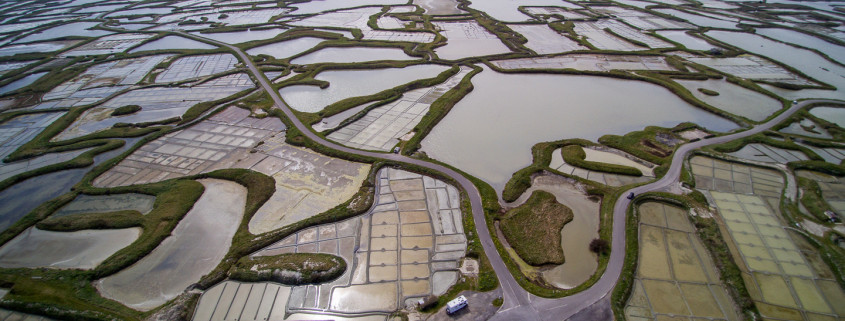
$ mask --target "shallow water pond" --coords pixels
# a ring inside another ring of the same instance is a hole
[[[736,115],[743,116],[755,121],[760,121],[765,119],[770,115],[780,110],[782,106],[781,102],[773,98],[757,92],[730,83],[723,79],[710,79],[705,81],[685,80],[674,80],[687,89],[697,98],[710,105]],[[711,96],[703,93],[698,90],[700,88],[707,89],[718,92],[719,96]]]
[[[72,36],[95,37],[112,34],[112,32],[101,30],[89,30],[89,28],[93,28],[99,24],[99,22],[75,22],[51,28],[38,33],[33,34],[15,42],[16,43],[23,43],[44,40],[53,39],[61,37]]]
[[[212,33],[192,32],[191,34],[231,44],[241,43],[251,41],[269,39],[275,37],[288,29],[276,28],[271,29],[252,30],[233,32]]]
[[[314,78],[330,82],[330,86],[324,90],[316,86],[307,86],[301,85],[285,87],[279,91],[283,99],[294,109],[306,112],[318,112],[328,105],[346,98],[369,95],[406,83],[419,79],[431,78],[446,70],[445,66],[429,65],[418,65],[402,68],[393,68],[370,70],[357,70],[327,71],[319,74]]]
[[[466,171],[484,180],[500,191],[513,173],[531,162],[531,148],[535,143],[570,138],[582,138],[592,140],[606,134],[622,134],[641,129],[649,125],[671,127],[685,121],[692,121],[714,131],[726,131],[736,128],[736,124],[688,104],[665,88],[649,83],[594,76],[501,74],[488,69],[471,79],[475,89],[458,103],[422,142],[422,150],[432,157]]]
[[[305,51],[326,40],[323,38],[303,37],[295,39],[279,42],[254,48],[247,50],[247,53],[251,55],[255,55],[266,54],[279,59],[286,58]]]
[[[28,229],[5,244],[0,249],[0,267],[9,268],[35,268],[42,267],[92,269],[119,250],[129,245],[139,237],[142,231],[140,228],[133,228],[109,230],[86,230],[71,232],[57,232],[41,230],[33,227]]]
[[[144,51],[171,49],[214,49],[218,47],[212,45],[178,36],[167,36],[160,39],[149,42],[129,51],[129,53]]]
[[[31,74],[8,84],[0,88],[0,95],[22,88],[28,86],[36,81],[46,74],[48,72],[41,72],[37,73]]]
[[[92,167],[88,167],[54,172],[30,178],[14,185],[0,192],[0,215],[0,231],[4,230],[43,203],[65,193],[85,175]],[[98,155],[94,157],[95,166],[103,161],[118,155],[133,145],[141,138],[125,139],[127,143],[121,148]]]
[[[292,4],[291,7],[299,8],[290,14],[297,14],[295,15],[318,13],[323,11],[364,6],[375,5],[397,5],[406,4],[408,1],[398,0],[325,0],[321,1],[308,1],[310,2]]]
[[[130,210],[134,210],[144,214],[149,213],[153,208],[156,197],[151,195],[132,193],[124,194],[102,195],[80,195],[71,202],[67,204],[51,215],[58,217],[77,214],[90,213],[100,213]]]
[[[736,26],[738,22],[736,21],[729,21],[718,19],[716,19],[700,15],[688,13],[674,9],[655,9],[654,11],[660,12],[666,14],[672,15],[686,20],[698,26],[705,27],[709,27],[729,29],[738,29]]]
[[[668,39],[679,43],[692,50],[708,50],[715,47],[704,40],[700,38],[695,37],[688,34],[683,30],[661,30],[656,33]]]
[[[205,186],[205,191],[168,237],[153,251],[136,263],[118,273],[100,280],[96,284],[102,295],[136,309],[146,311],[158,306],[175,297],[190,285],[215,268],[228,251],[233,237],[242,219],[247,190],[243,186],[233,182],[215,179],[198,180]]]
[[[346,63],[370,61],[383,60],[413,60],[417,58],[406,55],[403,50],[396,48],[368,48],[354,47],[352,48],[325,48],[291,60],[291,64],[296,64],[333,63]]]
[[[845,64],[845,47],[839,46],[810,35],[788,29],[774,28],[761,28],[756,30],[756,33],[777,40],[802,46],[808,48],[815,49],[827,55],[834,60]]]
[[[572,209],[574,215],[573,220],[565,225],[561,231],[561,244],[564,253],[565,263],[545,271],[541,274],[546,281],[558,287],[566,289],[572,288],[584,282],[595,273],[598,264],[596,255],[589,250],[589,244],[594,238],[598,238],[599,218],[599,211],[600,203],[592,201],[569,180],[555,175],[537,176],[533,181],[532,186],[513,204],[519,204],[523,202],[536,190],[542,190],[553,194],[558,202]]]
[[[810,113],[815,116],[837,124],[840,128],[845,128],[845,108],[829,107],[816,107],[812,109],[811,108]]]
[[[829,90],[795,90],[775,89],[771,86],[762,86],[767,89],[771,89],[777,94],[788,98],[799,97],[812,97],[845,99],[845,67],[833,63],[813,52],[770,40],[758,35],[738,32],[720,31],[708,31],[706,35],[756,54],[768,57],[792,67],[815,79],[839,88],[835,91]]]
[[[469,6],[478,10],[483,11],[496,20],[508,22],[516,22],[529,20],[531,17],[519,11],[517,7],[524,6],[554,6],[571,8],[578,9],[582,7],[564,1],[556,0],[531,0],[523,1],[501,0],[488,0],[484,1],[476,1]]]

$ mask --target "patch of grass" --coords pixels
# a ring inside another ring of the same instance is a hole
[[[720,278],[736,304],[740,307],[744,314],[756,315],[759,320],[759,313],[750,296],[747,289],[742,276],[742,272],[734,261],[727,245],[720,231],[719,223],[713,218],[705,218],[694,216],[692,219],[697,231],[699,237],[710,252],[717,269],[720,273]]]
[[[137,105],[125,105],[127,106],[122,106],[117,108],[113,110],[111,116],[118,116],[132,114],[137,112],[141,110],[141,106]]]
[[[244,257],[237,261],[229,272],[230,278],[248,282],[273,281],[288,285],[297,285],[329,282],[341,276],[347,268],[346,262],[340,257],[328,254],[318,253],[289,253],[273,256],[251,257]]]
[[[58,217],[52,216],[36,224],[36,227],[43,230],[60,231],[68,232],[89,229],[117,229],[142,226],[145,217],[139,212],[134,210],[121,211],[100,213],[83,213]]]
[[[535,191],[527,201],[522,205],[509,211],[501,221],[501,229],[510,244],[521,258],[527,263],[534,266],[539,266],[549,264],[563,264],[565,260],[561,244],[561,228],[573,219],[573,211],[565,205],[558,203],[552,194],[542,191]]]
[[[800,188],[803,192],[801,196],[800,201],[813,217],[822,222],[827,222],[828,218],[825,212],[828,211],[833,211],[833,209],[824,199],[820,188],[817,182],[807,178],[796,176]]]
[[[167,237],[203,193],[204,187],[200,183],[190,180],[172,180],[159,183],[137,186],[132,186],[109,189],[110,193],[126,193],[131,192],[156,195],[156,199],[153,210],[142,217],[141,227],[143,231],[137,240],[130,245],[118,251],[112,255],[92,271],[94,279],[105,277],[113,274],[133,264],[152,251]],[[103,193],[105,189],[91,189],[88,191]]]
[[[657,135],[661,135],[681,142],[684,140],[670,129],[653,126],[648,126],[644,130],[631,132],[622,136],[614,135],[605,135],[599,138],[599,143],[624,151],[637,157],[655,164],[661,165],[666,163],[670,160],[676,146],[669,146],[662,143],[656,139]]]
[[[719,96],[720,94],[719,92],[712,90],[704,88],[698,88],[697,90],[702,93],[709,96]]]
[[[582,147],[578,145],[568,145],[563,147],[561,151],[563,159],[565,162],[573,166],[583,168],[588,170],[626,175],[635,176],[642,176],[642,172],[638,169],[633,167],[622,165],[589,161],[585,160],[586,154]]]
[[[503,298],[502,297],[498,297],[492,301],[492,305],[498,307],[502,306],[503,302]]]

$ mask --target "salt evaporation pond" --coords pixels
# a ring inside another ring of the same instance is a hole
[[[413,60],[417,58],[406,55],[402,49],[394,48],[371,48],[353,47],[351,48],[325,48],[291,60],[291,64],[298,64],[302,65],[306,64],[323,63],[346,63],[370,61],[385,60]]]
[[[683,86],[692,93],[692,95],[710,105],[736,115],[742,116],[755,121],[761,121],[782,108],[781,102],[773,98],[757,92],[733,84],[721,79],[709,79],[704,81],[686,80],[681,80],[674,80]],[[710,96],[699,91],[698,88],[702,88],[712,90],[718,92],[719,96]]]
[[[122,10],[108,14],[106,17],[113,17],[135,15],[158,15],[171,13],[170,12],[174,9],[170,8],[140,8],[138,9]]]
[[[230,44],[234,44],[257,40],[271,39],[287,30],[282,28],[271,28],[273,29],[254,30],[250,30],[234,32],[210,33],[194,32],[190,33],[197,36],[203,37]]]
[[[16,43],[24,43],[45,40],[69,36],[97,37],[112,34],[113,32],[102,30],[87,30],[100,24],[97,22],[75,22],[51,28],[38,33],[33,34],[15,42]]]
[[[133,53],[143,51],[174,49],[214,49],[218,47],[212,45],[178,36],[167,36],[160,39],[149,42],[129,51],[129,53]]]
[[[370,70],[352,70],[326,71],[319,74],[314,78],[330,82],[330,86],[325,89],[314,86],[299,85],[284,87],[279,92],[284,100],[294,109],[304,112],[318,112],[328,105],[341,100],[352,97],[371,95],[390,88],[419,79],[432,78],[449,68],[437,65],[416,65],[403,68],[393,68]]]
[[[0,88],[0,95],[28,86],[33,83],[48,72],[41,72],[37,73],[31,74],[8,84]]]
[[[531,19],[531,17],[519,11],[517,7],[524,6],[551,6],[564,7],[576,9],[581,9],[581,7],[561,0],[525,0],[521,1],[505,0],[486,0],[484,1],[473,1],[470,7],[478,10],[483,11],[493,18],[500,21],[507,22],[519,22]]]
[[[25,180],[0,191],[0,210],[0,231],[5,230],[34,209],[45,202],[65,193],[93,168],[90,166],[85,168],[70,169],[41,175]],[[123,139],[127,142],[123,147],[95,156],[93,166],[118,155],[133,145],[139,138]]]
[[[317,13],[329,10],[375,5],[399,5],[406,4],[408,1],[398,0],[325,0],[321,1],[313,1],[302,3],[298,3],[289,5],[298,9],[290,13],[297,15]]]
[[[247,50],[247,53],[251,55],[258,55],[262,54],[271,56],[278,59],[286,58],[305,51],[312,48],[321,42],[325,41],[326,39],[309,37],[303,37],[295,39],[279,42],[254,48]]]
[[[134,210],[144,214],[149,213],[153,208],[156,197],[151,195],[132,193],[125,193],[123,194],[99,195],[79,195],[71,202],[67,204],[55,212],[52,216],[57,217],[79,214],[90,213],[103,213],[130,210]]]
[[[240,224],[244,211],[247,191],[245,187],[233,182],[216,179],[197,180],[205,186],[205,191],[168,237],[153,251],[136,263],[118,273],[98,281],[96,285],[103,296],[120,302],[135,309],[146,311],[161,305],[181,293],[189,286],[214,269],[225,256],[229,249],[232,239]]]
[[[768,57],[794,68],[815,79],[829,84],[837,88],[837,90],[802,90],[796,91],[776,88],[772,86],[762,85],[764,87],[786,98],[793,99],[807,97],[845,99],[845,91],[841,88],[845,87],[845,68],[830,61],[813,52],[770,40],[758,35],[738,32],[720,31],[708,31],[706,35],[753,53]]]
[[[663,30],[661,31],[657,31],[658,34],[668,39],[679,43],[683,45],[687,48],[693,50],[708,50],[715,47],[704,40],[690,35],[683,30]]]
[[[756,29],[756,33],[773,39],[802,46],[808,48],[815,49],[825,54],[834,60],[845,64],[845,47],[840,46],[826,41],[810,35],[805,34],[800,32],[787,29],[775,28],[762,28],[760,29]]]
[[[42,230],[32,227],[0,247],[0,267],[7,268],[38,268],[42,267],[90,269],[94,268],[120,249],[128,246],[138,238],[142,232],[142,228],[132,228],[109,230],[86,230],[71,232],[56,232]]]
[[[694,122],[709,129],[722,132],[737,128],[736,124],[690,105],[664,88],[650,83],[594,76],[523,74],[501,74],[487,69],[472,79],[474,90],[458,103],[422,142],[422,150],[432,157],[466,171],[484,180],[500,191],[514,172],[531,163],[531,148],[535,143],[571,138],[597,139],[604,134],[620,135],[652,125],[671,127],[686,121]]]
[[[834,123],[840,127],[845,129],[845,108],[838,107],[815,107],[810,110],[810,113],[815,116],[826,120]]]
[[[670,15],[684,19],[698,26],[707,27],[721,28],[728,29],[738,29],[736,26],[738,22],[716,19],[695,14],[688,13],[674,9],[654,9],[654,11]]]
[[[16,45],[8,46],[3,46],[0,50],[0,56],[9,56],[22,53],[39,52],[43,53],[55,51],[63,49],[77,43],[77,41],[58,41],[54,42],[50,42],[29,44]]]

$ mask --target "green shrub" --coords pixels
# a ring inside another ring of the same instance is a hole
[[[536,266],[548,264],[564,264],[564,255],[561,244],[561,228],[573,219],[573,213],[570,208],[557,202],[555,196],[547,192],[541,191],[535,191],[527,201],[522,205],[509,211],[505,218],[501,220],[501,229],[511,246],[526,263]]]
[[[127,106],[122,106],[117,108],[112,112],[111,116],[118,116],[132,114],[141,110],[141,106],[137,105],[125,105]]]

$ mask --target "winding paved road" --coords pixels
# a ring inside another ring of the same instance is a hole
[[[562,298],[550,299],[534,296],[522,288],[512,276],[499,254],[493,242],[486,224],[480,193],[470,180],[459,173],[447,167],[397,154],[365,151],[349,148],[326,140],[314,133],[294,115],[291,109],[281,98],[245,53],[237,47],[210,39],[181,32],[177,32],[184,36],[210,42],[228,48],[236,53],[275,102],[275,106],[284,112],[293,125],[309,138],[322,145],[339,151],[376,158],[412,164],[438,171],[454,179],[467,194],[471,202],[473,219],[484,250],[499,280],[503,295],[504,303],[493,320],[565,320],[582,310],[610,295],[621,274],[625,253],[625,216],[631,201],[621,196],[615,203],[613,217],[611,255],[605,273],[592,287],[576,294]],[[660,180],[628,190],[637,194],[665,189],[678,182],[685,157],[690,151],[707,145],[718,144],[760,133],[781,122],[803,107],[815,103],[844,103],[836,100],[807,100],[793,106],[768,122],[756,126],[751,129],[729,135],[710,138],[683,145],[674,153],[669,171]]]

